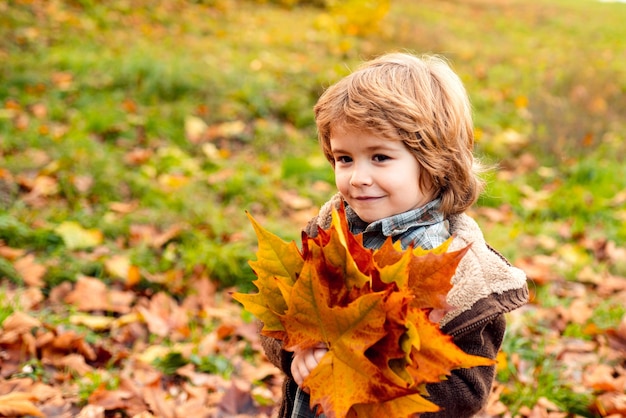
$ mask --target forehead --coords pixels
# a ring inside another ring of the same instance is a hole
[[[333,152],[338,151],[345,151],[359,149],[359,150],[392,151],[398,151],[407,150],[404,142],[399,138],[390,139],[378,133],[368,130],[364,130],[356,128],[345,128],[334,130],[330,136],[330,147]]]
[[[329,128],[328,135],[328,139],[331,140],[335,137],[342,136],[366,136],[377,137],[383,140],[391,141],[402,140],[401,136],[398,134],[389,134],[388,130],[382,127],[373,127],[364,122],[355,121],[349,123],[345,121],[332,124]]]

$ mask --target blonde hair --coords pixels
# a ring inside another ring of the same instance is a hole
[[[436,56],[425,56],[419,57],[405,53],[390,53],[367,62],[352,73],[330,87],[322,94],[314,108],[319,140],[326,158],[334,165],[330,144],[330,139],[334,130],[346,127],[375,133],[390,140],[402,140],[415,157],[426,175],[417,180],[423,189],[435,187],[435,196],[442,198],[441,210],[446,215],[462,213],[475,203],[483,189],[484,185],[478,174],[483,170],[473,154],[474,139],[470,100],[462,82],[444,59]]]

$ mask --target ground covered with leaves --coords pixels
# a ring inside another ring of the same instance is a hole
[[[254,258],[258,243],[245,211],[271,232],[298,243],[302,226],[334,192],[332,173],[315,141],[312,107],[323,88],[346,74],[363,59],[395,49],[437,53],[447,57],[464,80],[474,106],[478,155],[497,168],[486,174],[489,189],[472,212],[489,242],[528,274],[532,302],[508,316],[509,326],[498,364],[498,376],[486,413],[495,417],[626,417],[626,124],[626,66],[624,62],[626,6],[617,3],[521,0],[318,2],[232,0],[107,2],[18,0],[0,3],[0,402],[0,416],[111,417],[269,417],[280,397],[281,374],[263,357],[255,319],[230,297],[233,292],[250,292],[255,277],[247,261]]]

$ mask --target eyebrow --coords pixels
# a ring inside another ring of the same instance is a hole
[[[372,152],[393,152],[397,151],[396,149],[388,146],[382,145],[374,145],[376,146],[371,146],[366,148],[367,151]],[[332,148],[331,146],[331,152],[334,154],[349,154],[349,152],[338,148]]]

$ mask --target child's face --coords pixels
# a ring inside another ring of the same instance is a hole
[[[349,128],[341,128],[332,132],[330,143],[335,163],[334,167],[336,184],[339,191],[361,219],[368,223],[422,206],[432,200],[432,193],[428,190],[422,190],[419,185],[420,167],[415,158],[401,140],[389,140],[368,132]]]

